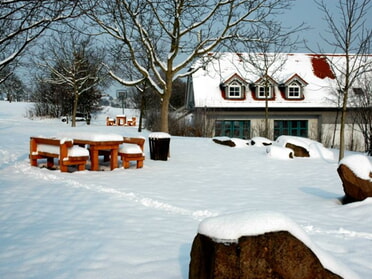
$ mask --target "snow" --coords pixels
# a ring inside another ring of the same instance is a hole
[[[142,153],[142,151],[140,147],[136,144],[130,144],[126,143],[119,149],[119,153],[134,154]]]
[[[256,146],[261,147],[265,146],[273,144],[272,143],[272,141],[266,138],[262,137],[253,137],[251,140],[251,145],[252,145]]]
[[[83,140],[96,142],[103,141],[122,141],[123,139],[123,135],[121,135],[114,133],[106,133],[86,132],[61,132],[63,133],[58,133],[56,134],[61,134],[63,136],[68,136],[72,138]]]
[[[85,148],[77,146],[73,146],[69,148],[68,149],[68,156],[72,157],[89,156],[89,151]],[[52,145],[44,144],[38,144],[37,147],[37,151],[45,152],[53,154],[59,154],[60,152],[60,148],[61,147]]]
[[[68,148],[68,156],[71,157],[78,157],[89,156],[89,151],[85,148],[78,146],[75,145],[70,148]]]
[[[150,138],[159,139],[170,138],[170,135],[168,133],[160,132],[154,132],[150,134],[149,137]]]
[[[360,278],[372,278],[372,198],[342,206],[340,200],[344,195],[341,181],[337,173],[338,161],[322,155],[314,158],[296,158],[288,160],[278,160],[267,155],[265,146],[247,145],[248,140],[232,139],[237,145],[233,148],[214,143],[211,138],[190,138],[173,136],[170,145],[172,157],[167,161],[150,160],[148,144],[149,131],[138,133],[137,127],[121,126],[106,126],[106,116],[120,114],[121,109],[105,108],[101,114],[92,117],[91,126],[79,121],[75,129],[56,119],[28,119],[24,117],[28,104],[0,101],[0,273],[2,278],[162,278],[167,279],[188,278],[189,258],[192,242],[201,225],[207,218],[239,215],[250,216],[249,222],[258,222],[257,230],[266,230],[275,224],[264,226],[264,219],[271,220],[280,214],[282,225],[291,230],[301,229],[303,238],[311,240],[311,249],[318,247],[317,254],[325,265],[336,269],[338,274],[346,274],[345,278],[355,278],[354,273]],[[93,172],[88,170],[67,173],[29,166],[29,138],[40,134],[51,137],[70,133],[118,135],[128,137],[146,137],[144,168],[138,169],[133,165],[128,169],[120,168],[110,171],[109,163],[101,161],[100,166],[104,171]],[[241,223],[238,218],[230,218],[231,222]],[[337,159],[337,150],[326,150],[332,153]],[[364,154],[347,152],[347,156]]]
[[[372,172],[372,166],[371,162],[368,157],[360,154],[353,154],[355,155],[350,155],[345,157],[341,160],[339,164],[343,164],[347,166],[356,176],[362,179],[372,181],[372,177],[370,175]]]
[[[273,146],[268,146],[266,149],[266,151],[269,157],[277,159],[284,159],[282,160],[290,159],[294,157],[294,153],[292,149],[278,146],[272,145]]]

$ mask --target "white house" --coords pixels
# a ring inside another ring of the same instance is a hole
[[[250,138],[256,136],[262,136],[266,119],[265,108],[268,108],[268,116],[270,131],[270,138],[274,139],[281,135],[293,135],[307,137],[321,142],[327,146],[338,145],[341,100],[334,72],[327,60],[332,58],[332,64],[341,64],[346,59],[341,55],[327,55],[288,53],[276,54],[275,59],[269,55],[265,56],[258,54],[253,58],[259,61],[269,61],[271,67],[264,67],[267,71],[259,70],[260,67],[253,66],[252,60],[247,53],[210,53],[195,63],[192,69],[197,69],[188,79],[186,107],[191,112],[195,126],[198,122],[203,128],[205,136],[224,136],[244,138]],[[364,149],[363,139],[353,123],[353,118],[349,117],[347,123],[347,148]],[[361,93],[362,88],[354,88],[349,95]]]

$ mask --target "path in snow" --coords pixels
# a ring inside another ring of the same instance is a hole
[[[215,216],[218,214],[212,212],[208,210],[198,210],[194,211],[179,207],[160,201],[147,197],[141,195],[137,193],[130,192],[126,192],[109,187],[101,185],[88,183],[83,183],[79,181],[70,179],[63,180],[64,185],[76,188],[81,188],[98,193],[102,193],[114,195],[115,197],[120,198],[140,204],[145,207],[160,210],[166,211],[167,213],[171,213],[180,215],[185,216],[189,216],[198,221],[200,221],[207,217]],[[47,173],[35,171],[34,167],[27,167],[23,164],[16,166],[18,170],[31,177],[48,181],[60,181],[62,178],[52,173]]]

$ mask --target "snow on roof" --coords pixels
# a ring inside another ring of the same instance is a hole
[[[275,107],[279,108],[290,107],[307,108],[305,107],[318,108],[336,107],[336,103],[335,98],[332,94],[337,88],[335,79],[325,55],[297,53],[283,53],[278,56],[277,64],[285,62],[280,70],[278,65],[272,67],[273,71],[268,73],[278,84],[283,84],[291,78],[296,75],[306,83],[304,87],[304,100],[287,100],[282,97],[277,87],[275,97],[275,101],[270,101],[270,107]],[[208,64],[202,67],[192,75],[194,96],[195,100],[195,107],[245,107],[249,108],[254,107],[264,107],[266,102],[254,100],[251,95],[248,88],[245,100],[227,100],[223,98],[219,86],[220,84],[236,74],[243,78],[249,83],[253,83],[263,77],[251,64],[247,63],[247,53],[212,53],[208,56],[218,58],[213,60]],[[342,55],[326,55],[335,63],[343,63]],[[202,58],[193,65],[197,67],[207,58]]]
[[[264,211],[260,212],[249,212],[235,213],[213,217],[205,218],[199,225],[198,232],[211,238],[218,243],[237,243],[239,238],[243,236],[249,236],[258,235],[270,232],[287,231],[302,242],[314,252],[324,267],[336,274],[340,275],[344,278],[360,278],[355,273],[339,263],[332,257],[314,244],[301,227],[288,217],[278,212]]]
[[[367,156],[356,154],[354,155],[350,155],[346,157],[343,158],[339,163],[339,165],[343,164],[347,166],[356,176],[362,179],[371,181],[372,183],[372,177],[370,177],[370,173],[372,173],[372,165],[370,161]]]

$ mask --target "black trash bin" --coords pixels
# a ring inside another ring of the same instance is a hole
[[[160,160],[167,161],[168,159],[169,153],[170,139],[170,135],[166,133],[162,132],[157,132],[155,133],[151,133],[149,136],[150,157],[153,160]]]

